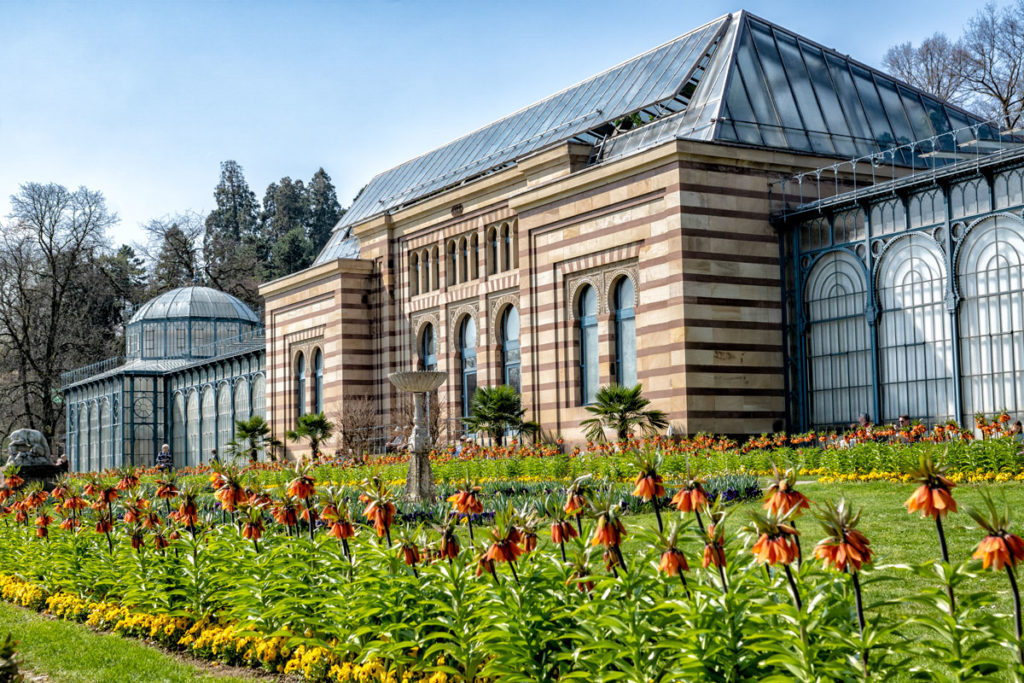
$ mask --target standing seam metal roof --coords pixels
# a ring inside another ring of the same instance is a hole
[[[192,286],[174,289],[163,293],[143,304],[133,315],[128,324],[149,321],[190,318],[206,318],[226,320],[238,320],[256,324],[260,322],[255,313],[241,301],[232,295],[211,288],[199,286]]]
[[[573,139],[598,139],[597,130],[638,111],[661,111],[650,122],[602,141],[597,160],[619,157],[676,138],[719,141],[843,158],[882,152],[894,146],[980,123],[978,118],[869,67],[741,10],[717,19],[641,55],[374,177],[346,212],[315,264],[358,255],[358,241],[351,233],[351,225],[506,166],[527,155]],[[903,152],[895,163],[925,165],[924,159]],[[682,103],[683,110],[658,107],[672,101]],[[955,144],[949,135],[935,150]],[[984,128],[977,137],[992,138],[992,131]]]

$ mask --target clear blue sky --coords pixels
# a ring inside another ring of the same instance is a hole
[[[700,1],[607,2],[603,0],[432,2],[185,2],[35,2],[0,0],[0,216],[9,212],[8,198],[23,181],[55,182],[101,190],[123,220],[112,236],[117,241],[141,240],[140,222],[185,210],[209,211],[221,160],[237,159],[259,199],[267,184],[285,175],[306,180],[322,165],[334,179],[343,205],[375,174],[670,39],[717,16],[743,8],[874,66],[889,45],[943,31],[955,36],[982,3],[939,0],[830,2]]]

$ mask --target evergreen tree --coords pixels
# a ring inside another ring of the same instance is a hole
[[[206,218],[203,245],[204,269],[209,285],[238,297],[251,307],[259,308],[258,280],[252,264],[259,260],[262,237],[259,233],[258,206],[255,196],[245,180],[242,168],[237,162],[230,160],[222,162],[220,180],[214,191],[216,207]]]
[[[300,225],[289,231],[279,240],[275,243],[271,251],[269,274],[270,279],[281,277],[294,273],[307,267],[311,264],[313,259],[312,246],[303,229]]]
[[[311,243],[313,253],[318,255],[327,242],[334,227],[344,213],[337,199],[336,191],[330,177],[322,167],[313,176],[308,189],[308,218],[307,235]]]
[[[270,236],[273,243],[279,240],[296,228],[302,228],[304,233],[309,211],[309,200],[302,180],[293,181],[287,175],[277,183],[273,195],[273,214],[270,220]]]
[[[214,191],[216,207],[206,218],[206,239],[229,240],[239,242],[245,239],[253,239],[256,235],[259,204],[254,193],[249,187],[245,179],[242,167],[235,161],[229,160],[221,163],[221,172],[220,179]]]
[[[145,268],[145,261],[131,246],[123,245],[114,254],[102,254],[98,260],[98,266],[108,282],[121,317],[125,323],[134,308],[144,302],[147,296],[148,278]]]
[[[155,294],[179,287],[192,285],[197,279],[199,270],[197,249],[194,235],[189,234],[178,222],[174,221],[163,227],[161,243],[156,257],[150,282]],[[153,221],[146,230],[154,230],[158,227],[159,221]]]

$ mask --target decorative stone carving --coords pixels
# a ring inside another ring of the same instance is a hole
[[[450,307],[448,311],[448,336],[451,351],[458,352],[459,336],[457,327],[462,318],[466,315],[470,315],[474,320],[477,325],[479,335],[479,305],[477,300],[472,300],[456,304]]]
[[[436,339],[440,334],[439,312],[435,309],[431,309],[414,313],[410,315],[410,330],[412,337],[412,342],[414,350],[417,348],[418,341],[426,324],[433,324]]]
[[[510,292],[493,297],[488,300],[488,314],[489,330],[498,330],[500,323],[499,317],[506,306],[512,305],[519,311],[519,297],[517,292]]]
[[[568,313],[569,319],[573,321],[577,320],[577,310],[576,303],[579,291],[584,285],[590,285],[596,290],[598,301],[598,315],[610,313],[610,301],[613,295],[611,290],[615,282],[621,277],[628,277],[632,280],[634,287],[634,308],[639,306],[639,269],[636,262],[617,262],[588,270],[578,272],[566,277],[566,289]]]
[[[18,429],[10,434],[8,438],[8,466],[26,467],[39,466],[51,466],[56,464],[51,455],[50,449],[46,440],[42,433],[33,429]]]

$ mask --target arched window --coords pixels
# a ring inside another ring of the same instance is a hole
[[[596,290],[589,285],[585,285],[579,296],[578,307],[578,348],[580,368],[579,376],[582,404],[587,405],[594,402],[600,380],[600,373],[598,357],[597,298]]]
[[[101,403],[101,410],[99,420],[100,464],[100,469],[107,469],[113,466],[111,450],[111,416],[110,403],[107,399],[103,399]]]
[[[812,268],[806,283],[804,299],[808,320],[806,339],[810,424],[816,427],[847,426],[855,421],[861,412],[870,412],[873,403],[873,388],[871,362],[871,344],[865,311],[867,298],[867,281],[864,269],[854,256],[845,251],[834,251],[823,256]]]
[[[479,245],[478,236],[474,233],[471,238],[470,243],[470,279],[478,279],[479,275]]]
[[[300,352],[297,357],[296,364],[295,387],[296,417],[302,417],[306,412],[306,362],[304,354]]]
[[[423,264],[423,280],[421,290],[422,292],[426,292],[430,291],[431,285],[431,264],[429,250],[423,250],[421,259]]]
[[[89,409],[88,404],[81,404],[78,417],[78,436],[77,440],[78,452],[78,459],[76,463],[76,469],[80,471],[86,471],[89,469],[88,464],[88,446],[89,436],[88,432],[89,420]]]
[[[236,422],[241,421],[248,421],[250,417],[249,394],[248,382],[243,378],[236,382],[234,390],[234,419]]]
[[[634,305],[635,297],[634,285],[630,277],[622,277],[616,284],[614,289],[613,302],[615,315],[615,377],[618,384],[625,387],[634,387],[637,383],[635,317]]]
[[[919,234],[896,240],[883,257],[878,271],[878,296],[883,312],[878,327],[879,371],[882,399],[880,420],[893,423],[902,413],[930,423],[955,416],[952,385],[953,359],[949,319],[945,306],[946,277],[943,256],[934,240]]]
[[[201,411],[202,441],[197,464],[201,464],[209,461],[211,452],[216,446],[216,402],[214,390],[210,385],[203,389]]]
[[[499,241],[498,230],[492,226],[488,233],[489,256],[488,261],[488,273],[493,274],[497,273],[499,268]]]
[[[502,228],[504,246],[502,271],[507,271],[511,269],[512,257],[512,243],[510,226],[506,223]]]
[[[174,467],[185,467],[186,445],[186,438],[185,401],[181,392],[174,395],[172,411],[172,437],[170,441],[171,451]]]
[[[196,466],[200,461],[200,420],[199,397],[198,391],[192,391],[189,396],[187,411],[187,421],[186,425],[187,435],[187,450],[185,454],[185,462],[186,466]]]
[[[433,325],[429,323],[425,325],[421,334],[419,347],[420,363],[423,370],[428,371],[433,371],[437,370],[436,342],[434,329]]]
[[[964,297],[959,318],[964,414],[993,413],[1004,410],[1020,414],[1024,409],[1024,227],[1017,218],[997,216],[973,228],[964,241],[959,259],[960,290]]]
[[[234,434],[232,415],[233,404],[231,387],[229,383],[222,383],[218,390],[217,403],[217,448],[218,456],[223,460],[226,456],[228,444],[232,439]]]
[[[518,268],[518,228],[517,223],[513,223],[511,228],[512,244],[510,261],[512,268]]]
[[[324,412],[323,397],[323,354],[321,350],[317,349],[314,356],[315,387],[314,398],[314,412],[319,413]]]
[[[469,249],[467,240],[464,237],[460,240],[459,245],[461,258],[460,262],[459,279],[460,282],[464,282],[468,281],[469,271]]]
[[[89,436],[89,467],[90,471],[98,471],[101,469],[100,460],[100,409],[99,404],[94,402],[90,407]]]
[[[517,392],[521,392],[520,335],[520,319],[516,306],[508,306],[502,314],[500,328],[501,332],[502,352],[503,378],[505,384],[514,388]]]
[[[258,374],[253,378],[252,387],[252,395],[251,399],[252,405],[252,416],[266,417],[265,379],[264,374]]]
[[[458,284],[458,261],[457,248],[454,240],[448,244],[449,256],[449,261],[447,277],[447,285],[450,286]]]
[[[419,294],[420,272],[419,255],[414,253],[411,257],[410,264],[410,291],[412,296]]]
[[[440,263],[439,250],[436,245],[433,249],[433,262],[434,260],[433,272],[432,289],[436,290],[439,289]]]
[[[477,356],[476,351],[477,333],[476,324],[472,316],[465,316],[460,327],[459,343],[461,363],[462,416],[469,417],[472,398],[476,391],[477,381]]]

